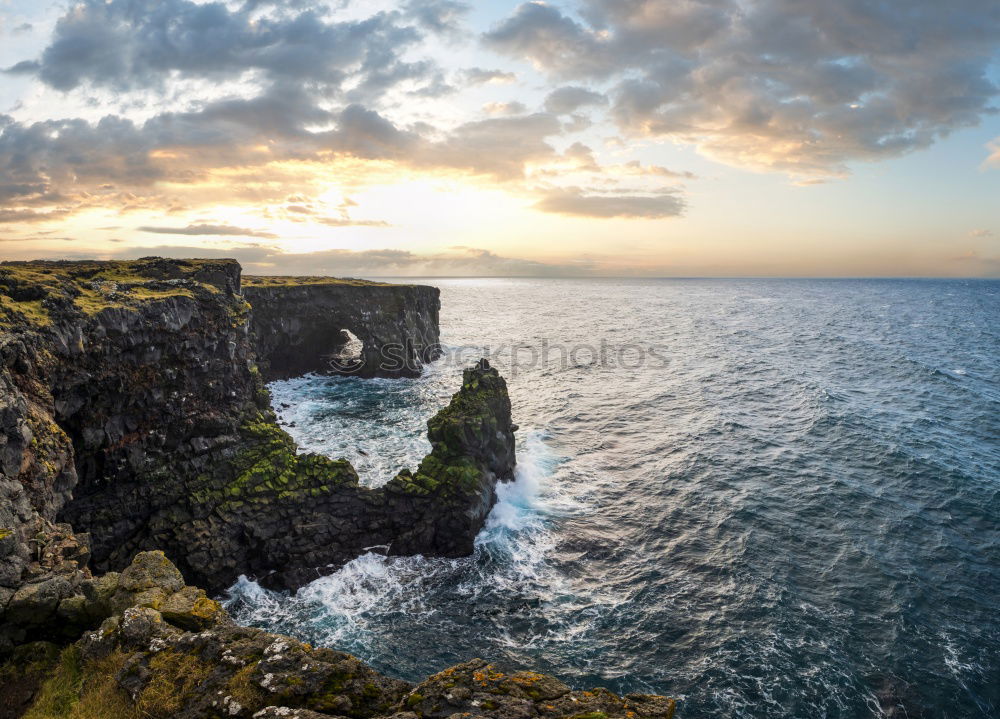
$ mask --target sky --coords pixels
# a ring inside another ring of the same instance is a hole
[[[0,259],[176,257],[236,257],[248,273],[360,276],[1000,276],[1000,2],[989,0],[591,0],[534,1],[202,0],[0,0]]]

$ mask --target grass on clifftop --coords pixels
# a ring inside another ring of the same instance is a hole
[[[378,282],[354,278],[341,278],[325,276],[262,276],[244,275],[242,281],[243,287],[287,287],[311,285],[377,286],[394,286],[393,283]]]
[[[71,305],[86,315],[92,315],[108,307],[129,305],[139,301],[180,296],[192,297],[199,291],[220,292],[227,265],[236,260],[219,260],[146,258],[132,261],[56,261],[0,262],[0,327],[22,322],[37,326],[49,325],[53,319],[53,310]]]

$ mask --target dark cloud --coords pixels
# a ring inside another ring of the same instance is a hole
[[[4,73],[15,75],[31,75],[37,73],[40,68],[40,64],[36,61],[25,60],[19,62],[14,65],[3,70]]]
[[[59,90],[70,90],[84,83],[124,90],[155,87],[171,76],[212,78],[239,77],[250,71],[259,71],[274,79],[297,82],[314,81],[337,86],[351,76],[366,78],[377,71],[399,76],[397,56],[420,40],[421,34],[403,13],[379,13],[360,21],[332,22],[315,9],[283,4],[280,12],[260,15],[252,3],[232,11],[222,3],[199,3],[188,0],[86,0],[73,6],[56,24],[53,38],[36,63],[18,63],[19,72],[36,71],[43,82]],[[418,15],[424,25],[434,16],[442,23],[449,16],[444,7],[450,3],[437,3],[438,9]],[[427,68],[410,65],[408,77]]]
[[[569,188],[549,191],[534,207],[545,212],[593,218],[630,218],[655,219],[680,216],[686,207],[683,199],[673,192],[663,192],[651,195],[630,194],[590,194],[579,188]]]
[[[579,20],[541,2],[524,3],[483,38],[488,47],[530,61],[553,77],[613,81],[613,117],[623,130],[634,135],[660,135],[698,144],[705,152],[734,163],[804,174],[844,172],[846,162],[895,156],[925,146],[956,129],[977,124],[998,92],[986,73],[1000,46],[1000,4],[993,0],[887,0],[878,4],[860,0],[758,0],[748,3],[731,0],[581,0]]]
[[[64,210],[53,210],[41,212],[27,209],[17,209],[9,210],[0,208],[0,225],[4,224],[39,223],[65,218],[69,213]]]
[[[565,86],[552,91],[545,99],[545,109],[555,114],[567,114],[572,113],[580,107],[598,105],[608,105],[608,98],[601,94],[578,86]]]
[[[614,61],[612,48],[600,40],[598,35],[564,14],[554,7],[540,2],[529,2],[518,6],[513,15],[484,35],[484,42],[488,48],[511,55],[522,57],[532,62],[536,67],[560,76],[571,77],[606,77],[619,70]]]
[[[161,234],[196,236],[234,236],[253,237],[269,239],[275,239],[279,236],[272,233],[253,230],[229,225],[194,224],[183,227],[169,227],[143,226],[136,228],[141,232]]]

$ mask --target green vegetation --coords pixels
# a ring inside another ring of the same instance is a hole
[[[258,413],[257,418],[240,429],[246,448],[231,461],[237,475],[221,490],[212,489],[209,477],[201,477],[203,488],[193,491],[193,497],[198,504],[220,504],[314,496],[321,496],[342,485],[357,485],[358,477],[352,466],[345,460],[334,460],[318,455],[298,455],[292,438],[264,414]]]
[[[0,326],[23,325],[42,327],[49,325],[58,317],[70,313],[95,314],[108,307],[127,306],[140,302],[175,297],[194,297],[199,295],[220,293],[224,287],[228,268],[234,260],[166,260],[159,257],[130,261],[56,261],[0,262]],[[238,314],[245,320],[247,309],[243,308]]]
[[[84,663],[76,646],[72,645],[63,650],[41,685],[33,703],[22,719],[118,719],[137,719],[142,715],[117,685],[116,677],[128,658],[124,652],[116,651],[101,660]]]
[[[260,276],[244,275],[242,281],[243,287],[287,287],[311,285],[375,286],[396,286],[391,283],[378,282],[352,278],[340,278],[325,276]]]
[[[469,449],[478,445],[498,431],[496,407],[507,401],[505,385],[499,375],[466,370],[462,390],[454,394],[449,404],[428,421],[428,435],[432,445],[432,452],[424,457],[415,473],[403,469],[392,481],[393,489],[416,495],[429,495],[436,492],[443,496],[475,493],[479,491],[482,469],[474,458],[468,454]]]
[[[139,696],[137,704],[140,711],[146,716],[168,718],[173,717],[181,710],[212,672],[214,665],[193,654],[170,649],[166,649],[155,654],[150,660],[151,679]]]

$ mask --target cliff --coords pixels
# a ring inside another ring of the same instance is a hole
[[[275,422],[257,356],[265,356],[270,377],[294,370],[269,328],[296,346],[296,365],[320,370],[343,342],[333,329],[349,329],[381,358],[389,346],[411,347],[412,372],[436,352],[438,300],[432,288],[311,280],[261,279],[245,294],[237,262],[148,258],[132,262],[0,263],[0,656],[14,659],[0,674],[5,694],[20,686],[35,716],[251,716],[250,707],[295,707],[362,718],[401,711],[434,717],[455,703],[426,704],[349,656],[296,644],[297,671],[280,691],[261,647],[280,641],[263,632],[235,627],[204,591],[218,592],[244,572],[273,587],[293,588],[377,545],[394,554],[467,555],[496,498],[495,485],[514,476],[514,433],[505,381],[484,362],[463,372],[463,383],[448,405],[427,422],[432,450],[414,471],[404,471],[379,490],[361,487],[349,462],[300,453]],[[114,711],[49,711],[38,704],[64,683],[70,671],[74,694],[64,708],[97,700],[86,689],[102,685],[118,703]],[[221,683],[247,689],[238,709],[220,703]],[[365,353],[364,374],[393,374]],[[324,674],[318,684],[307,679],[307,665]],[[226,660],[227,652],[245,652],[242,665]],[[184,586],[177,567],[201,589]],[[324,332],[311,331],[309,322],[327,322]],[[284,321],[298,311],[313,320]]]
[[[423,364],[435,360],[439,352],[439,292],[435,287],[400,285],[330,278],[246,277],[242,294],[254,308],[250,323],[259,367],[268,381],[314,372],[335,372],[367,377],[418,376]]]
[[[198,584],[215,593],[246,572],[271,586],[293,588],[356,557],[365,547],[385,545],[390,552],[453,556],[467,553],[493,502],[495,481],[511,479],[514,459],[510,409],[503,380],[490,368],[471,369],[455,401],[432,419],[432,451],[414,474],[404,473],[379,490],[361,487],[350,463],[299,453],[290,437],[275,424],[256,359],[255,338],[272,319],[253,321],[255,311],[242,294],[240,266],[233,261],[148,260],[124,263],[12,263],[0,265],[0,432],[0,493],[0,607],[12,608],[15,621],[0,620],[0,636],[9,642],[52,633],[51,616],[82,580],[62,566],[120,571],[139,550],[161,548]],[[268,294],[266,317],[307,305],[310,290],[318,294],[314,309],[335,296],[345,307],[356,290],[363,311],[339,309],[337,323],[353,311],[374,329],[352,324],[365,337],[423,347],[417,327],[437,336],[437,294],[432,288],[379,286],[375,297],[364,283],[309,282],[283,286],[295,299]],[[316,341],[298,355],[318,362],[322,346]],[[408,297],[417,307],[400,309]]]

